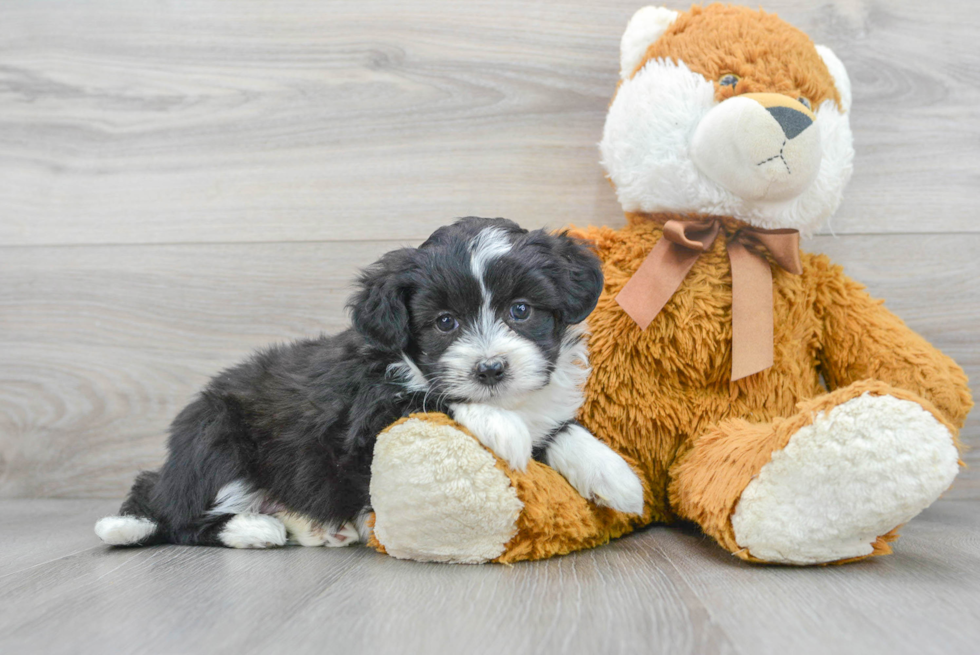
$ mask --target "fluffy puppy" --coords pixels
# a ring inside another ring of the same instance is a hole
[[[339,334],[275,346],[216,376],[171,425],[168,457],[160,471],[140,473],[118,516],[105,517],[95,525],[98,536],[111,545],[143,545],[162,542],[247,548],[284,545],[289,537],[304,545],[346,545],[366,538],[365,519],[370,512],[369,479],[375,436],[395,419],[419,411],[446,411],[513,467],[522,470],[535,455],[563,474],[583,496],[625,512],[642,511],[642,485],[624,460],[574,421],[588,371],[583,322],[595,306],[603,284],[599,261],[587,248],[567,236],[525,230],[505,219],[467,218],[438,230],[420,247],[392,251],[363,272],[349,304],[353,328]]]

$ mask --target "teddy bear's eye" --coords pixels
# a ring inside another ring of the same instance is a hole
[[[812,110],[812,106],[810,101],[806,98],[802,96],[798,98],[798,102],[799,102],[807,108],[807,109]]]
[[[719,79],[719,86],[728,86],[735,87],[739,81],[739,77],[733,74],[726,74]]]

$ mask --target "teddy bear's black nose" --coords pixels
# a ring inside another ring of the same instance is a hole
[[[813,123],[812,119],[804,113],[790,107],[781,106],[767,107],[767,111],[776,119],[788,140],[792,139],[802,132]]]
[[[495,385],[503,379],[506,371],[506,362],[501,359],[494,359],[481,362],[476,366],[475,373],[479,383],[489,386]]]

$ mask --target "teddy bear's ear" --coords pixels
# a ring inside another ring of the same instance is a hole
[[[662,7],[647,6],[640,9],[632,16],[622,37],[621,44],[621,62],[620,75],[623,80],[628,79],[642,60],[648,47],[660,37],[678,16],[679,12]]]
[[[841,61],[829,47],[821,45],[816,45],[816,50],[823,60],[833,78],[842,103],[841,112],[849,112],[852,98],[850,81],[846,69]]]

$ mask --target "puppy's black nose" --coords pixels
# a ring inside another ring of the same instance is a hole
[[[497,385],[504,377],[506,369],[506,364],[504,360],[496,359],[484,361],[478,364],[475,369],[475,374],[480,383],[489,386]]]

